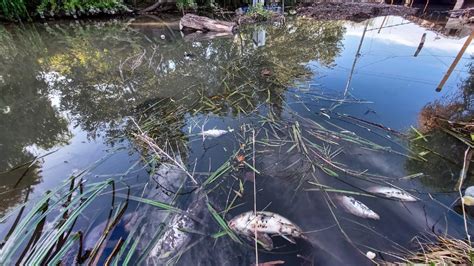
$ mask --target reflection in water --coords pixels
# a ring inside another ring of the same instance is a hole
[[[35,159],[35,155],[30,151],[34,148],[49,149],[59,144],[66,144],[69,138],[68,123],[56,108],[52,106],[51,93],[46,82],[41,78],[42,68],[37,61],[46,51],[38,30],[33,26],[28,29],[15,28],[11,31],[0,27],[0,105],[5,112],[0,112],[0,169],[2,194],[0,204],[0,213],[4,213],[5,210],[23,200],[26,189],[31,185],[37,184],[41,179],[40,169],[41,161]],[[24,164],[24,166],[17,169],[15,168]]]
[[[185,108],[203,108],[195,105],[199,98],[208,97],[234,86],[245,85],[249,91],[264,85],[260,83],[263,66],[272,65],[272,77],[280,82],[288,82],[304,71],[303,64],[311,60],[319,60],[324,64],[330,64],[340,49],[339,41],[342,37],[343,28],[340,22],[306,23],[295,21],[284,26],[270,29],[272,38],[268,41],[268,48],[256,51],[252,41],[252,28],[233,39],[220,38],[209,41],[189,41],[163,26],[149,33],[146,28],[123,28],[123,23],[70,24],[55,24],[43,26],[32,24],[21,27],[0,27],[0,74],[0,105],[3,111],[0,115],[0,154],[9,156],[0,157],[0,170],[2,177],[1,213],[24,200],[26,188],[39,183],[41,179],[41,160],[36,160],[30,148],[46,150],[58,145],[66,144],[69,138],[68,119],[87,132],[92,139],[103,133],[110,137],[122,134],[122,117],[134,114],[134,106],[139,114],[145,107],[151,112],[157,115],[156,103],[182,98]],[[168,133],[155,129],[150,134],[173,139],[185,123],[184,113],[167,106],[164,112],[173,115],[172,120],[164,122],[163,127]],[[232,110],[224,98],[218,98],[219,110],[211,108],[213,112],[225,114],[229,111],[239,113],[243,110]],[[297,49],[297,45],[303,38],[315,44],[302,53]],[[268,98],[266,94],[261,93],[260,99],[251,99],[254,106]],[[231,74],[237,69],[237,62],[244,64],[239,75]],[[258,36],[264,38],[265,30],[260,28]],[[21,164],[26,165],[14,171],[8,171]],[[226,83],[221,83],[225,76],[230,80]],[[258,43],[265,44],[265,39],[259,39]],[[264,86],[273,85],[270,79]],[[275,89],[278,94],[284,88]],[[178,109],[184,106],[175,105]]]
[[[413,57],[423,30],[404,21],[399,28],[390,26],[398,18],[385,18],[380,27],[381,17],[363,24],[335,21],[289,20],[286,24],[243,28],[236,36],[199,35],[181,36],[174,23],[131,21],[127,22],[27,25],[20,27],[0,27],[0,152],[0,172],[25,164],[12,172],[2,173],[1,211],[23,202],[28,187],[55,187],[42,174],[50,157],[35,160],[35,150],[48,151],[69,143],[70,160],[86,160],[83,149],[93,149],[97,147],[77,144],[76,132],[87,133],[89,144],[96,140],[108,142],[107,148],[116,147],[118,142],[131,144],[127,151],[137,156],[131,161],[111,159],[107,166],[96,169],[84,178],[92,181],[112,176],[118,180],[112,189],[101,188],[100,204],[90,204],[91,210],[78,219],[73,231],[82,230],[86,237],[87,249],[94,250],[99,263],[103,263],[121,239],[140,252],[129,254],[132,261],[148,261],[145,254],[153,248],[164,224],[160,209],[122,200],[129,185],[133,194],[186,208],[199,205],[198,217],[209,208],[195,203],[195,184],[187,182],[181,186],[185,176],[171,170],[166,159],[155,160],[149,147],[133,136],[140,133],[136,123],[160,146],[195,172],[197,181],[202,182],[219,166],[230,160],[230,171],[209,189],[208,200],[226,219],[250,209],[252,182],[256,182],[259,193],[258,208],[278,212],[307,230],[317,231],[311,238],[313,247],[301,244],[289,246],[277,239],[275,245],[282,246],[279,252],[261,254],[263,262],[283,258],[290,264],[301,263],[305,258],[323,263],[368,263],[358,250],[369,246],[392,251],[394,243],[405,246],[414,234],[425,229],[427,223],[435,229],[447,225],[437,223],[446,211],[428,201],[406,206],[394,201],[357,195],[356,198],[380,214],[382,223],[368,223],[366,228],[329,203],[334,194],[321,192],[307,181],[323,183],[329,187],[344,190],[363,189],[383,180],[423,171],[422,190],[445,184],[437,179],[442,175],[455,175],[458,165],[438,156],[435,161],[424,154],[426,143],[410,142],[409,151],[395,131],[375,126],[370,121],[388,123],[387,127],[405,129],[423,104],[433,97],[424,90],[429,84],[424,84],[409,93],[400,92],[420,75],[414,71],[405,71],[416,76],[395,76],[401,68],[419,64],[426,74],[432,65],[445,70],[445,66],[426,54],[436,52],[432,34],[426,34],[426,43],[417,57]],[[206,226],[195,229],[189,252],[181,258],[180,263],[248,264],[254,262],[252,249],[235,243],[222,233],[212,217],[202,217]],[[255,179],[246,164],[250,162],[252,128],[257,130],[257,168],[262,171]],[[125,218],[104,235],[108,241],[99,249],[93,249],[112,214]],[[215,128],[235,130],[220,137],[203,139],[199,132]],[[128,213],[104,211],[104,199],[111,200]],[[472,108],[472,92],[460,101],[464,109]],[[418,188],[411,180],[390,180],[403,187]],[[338,223],[357,244],[350,243],[335,225],[334,214]],[[57,173],[63,180],[74,170],[72,166]],[[203,234],[213,236],[212,241],[197,242]],[[52,228],[49,218],[41,221],[41,227]],[[390,104],[408,106],[395,112]],[[73,262],[76,255],[71,252],[64,261]],[[437,134],[432,134],[430,144],[437,145]],[[367,228],[374,228],[383,236],[369,233]],[[446,219],[451,224],[459,221],[457,216]],[[445,135],[440,135],[439,142],[446,146]],[[219,241],[219,252],[215,251],[214,241]],[[415,32],[413,39],[402,31]],[[145,163],[135,164],[140,155]],[[368,102],[375,102],[368,113]],[[237,208],[227,209],[233,201]],[[453,44],[450,40],[442,39],[438,41]],[[425,200],[424,194],[416,195]]]
[[[466,148],[465,143],[472,143],[471,137],[474,127],[472,123],[474,119],[474,67],[471,62],[469,69],[470,75],[461,85],[456,93],[449,98],[442,101],[438,100],[430,103],[424,106],[421,111],[418,118],[419,130],[428,137],[424,138],[418,138],[410,144],[413,151],[417,154],[424,154],[425,161],[408,160],[406,166],[408,170],[413,173],[422,172],[426,174],[421,180],[425,185],[442,190],[451,191],[456,190],[455,184],[459,181],[459,177],[463,162],[464,152]],[[474,183],[473,175],[474,171],[468,171],[465,184],[467,186]],[[415,133],[413,138],[418,137]]]

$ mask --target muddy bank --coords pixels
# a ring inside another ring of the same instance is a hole
[[[392,5],[368,3],[314,3],[310,5],[303,5],[297,8],[297,15],[302,16],[309,17],[320,20],[341,20],[362,21],[373,17],[391,15],[404,17],[411,15],[415,15],[419,12],[417,8],[412,8],[396,5]]]

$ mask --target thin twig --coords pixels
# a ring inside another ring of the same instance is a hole
[[[256,188],[255,163],[255,131],[253,128],[252,133],[252,138],[253,144],[252,142],[253,148],[252,158],[253,168],[253,177],[254,183],[253,181],[254,210],[254,214],[256,218],[257,213],[256,194]],[[255,265],[259,265],[258,260],[259,262],[258,255],[258,246],[257,248],[258,243],[257,232],[257,226],[255,226],[254,231],[254,237],[255,253],[256,261]]]
[[[135,136],[136,137],[146,143],[153,151],[155,153],[159,156],[162,154],[163,155],[164,155],[177,166],[186,173],[197,186],[199,184],[196,179],[192,176],[182,164],[178,162],[171,156],[162,149],[144,132],[141,129],[134,119],[132,117],[132,121],[140,132],[140,134],[134,134]]]
[[[467,173],[469,166],[470,161],[472,156],[472,152],[470,147],[468,147],[465,152],[464,156],[464,160],[463,167],[461,171],[461,175],[460,176],[458,189],[461,200],[462,209],[464,222],[464,226],[469,246],[473,246],[471,244],[470,235],[468,230],[466,214],[465,206],[462,193],[462,185]]]

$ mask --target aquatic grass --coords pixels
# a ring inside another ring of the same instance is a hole
[[[135,239],[135,240],[130,248],[130,249],[125,258],[124,257],[123,265],[128,265],[132,257],[132,256],[135,252],[138,245],[140,241],[140,239],[139,238]],[[146,255],[149,252],[145,252]]]
[[[205,187],[213,183],[220,177],[230,170],[232,167],[230,160],[230,159],[224,163],[209,176],[203,183],[203,187]]]
[[[124,238],[120,237],[113,249],[112,251],[105,261],[104,265],[111,265],[114,259],[117,255],[121,248],[124,243],[123,239]]]
[[[168,204],[158,201],[141,197],[130,195],[129,196],[121,194],[117,194],[118,197],[126,198],[127,196],[131,200],[139,202],[156,207],[161,208],[161,209],[176,213],[182,213],[184,212],[180,209]]]
[[[75,218],[80,215],[83,211],[96,197],[100,192],[106,188],[111,184],[112,180],[108,180],[102,184],[95,187],[91,189],[91,190],[83,194],[88,194],[90,191],[90,195],[76,208],[72,212],[68,217],[68,219],[56,230],[45,236],[40,239],[37,244],[37,249],[33,251],[33,252],[30,258],[27,262],[28,263],[36,264],[41,262],[45,259],[48,254],[50,249],[54,247],[54,245],[62,235],[69,227],[72,223]]]
[[[138,244],[141,240],[140,238],[142,233],[140,229],[139,231],[139,227],[144,217],[140,217],[139,219],[131,230],[127,237],[121,246],[117,253],[112,262],[112,265],[117,266],[121,259],[124,253],[128,250],[126,257],[129,260],[136,250],[136,248]],[[140,234],[137,238],[135,234],[140,231]],[[132,245],[130,248],[129,245],[132,241]],[[157,230],[158,233],[161,230]]]
[[[412,141],[420,139],[422,139],[426,142],[428,142],[428,141],[425,135],[420,132],[420,131],[415,128],[416,127],[411,126],[411,128],[417,135],[417,137],[413,138]]]
[[[370,197],[377,197],[375,196],[370,194],[358,192],[346,190],[330,188],[306,188],[308,189],[304,189],[304,191],[320,191],[337,193],[344,194],[354,195]]]
[[[102,158],[66,180],[61,184],[34,201],[31,200],[22,206],[33,205],[24,218],[23,216],[19,223],[14,225],[11,229],[11,234],[4,239],[4,244],[0,253],[0,257],[1,263],[9,263],[16,254],[21,251],[20,260],[24,259],[23,263],[30,263],[34,264],[47,262],[60,259],[72,246],[79,238],[78,234],[72,232],[77,219],[92,202],[101,195],[105,189],[111,185],[113,189],[112,194],[114,199],[115,189],[115,183],[113,179],[108,179],[104,181],[88,184],[82,177],[97,167],[104,161],[113,154],[113,150],[112,153]],[[127,201],[121,204],[112,219],[107,228],[110,231],[112,227],[116,225],[123,214],[127,205]],[[53,221],[47,221],[55,226],[45,231],[44,226],[48,217],[52,217],[54,213],[55,217]],[[114,210],[113,199],[110,214]],[[18,250],[23,246],[23,250]],[[7,218],[12,215],[6,215]],[[82,241],[82,235],[79,240]]]
[[[102,246],[106,240],[109,234],[115,227],[119,222],[123,216],[128,206],[129,199],[130,195],[130,186],[128,189],[127,197],[123,203],[122,201],[117,209],[114,205],[115,201],[115,186],[112,182],[113,187],[112,188],[113,193],[112,196],[112,201],[108,219],[107,220],[106,225],[102,234],[94,247],[91,252],[89,256],[89,261],[95,262],[96,257],[99,258],[100,256],[98,253]],[[115,209],[116,211],[112,216],[112,214]]]
[[[235,233],[228,227],[227,223],[216,211],[208,202],[207,205],[209,211],[215,220],[224,232],[228,235],[229,235],[232,240],[238,243],[242,243]]]
[[[29,234],[29,228],[34,228],[44,219],[45,219],[49,212],[42,212],[46,205],[53,208],[61,202],[59,200],[51,205],[49,202],[55,194],[69,184],[69,182],[65,182],[60,186],[58,186],[54,191],[49,191],[41,198],[37,202],[27,214],[21,221],[15,229],[8,239],[6,239],[3,247],[0,251],[0,263],[4,263],[9,262],[11,258],[27,235]],[[67,198],[73,191],[68,191],[61,199]],[[35,218],[35,216],[40,213],[42,214]]]
[[[72,247],[75,243],[76,242],[80,240],[81,234],[80,232],[76,233],[72,236],[73,237],[68,238],[66,242],[56,254],[49,262],[48,265],[58,265],[63,258],[66,254]]]
[[[154,235],[152,239],[146,246],[144,250],[142,251],[137,260],[137,265],[141,265],[144,259],[145,260],[146,259],[149,253],[155,244],[159,241],[160,237],[162,237],[165,230],[166,225],[163,221],[163,223],[160,223],[160,225],[158,229]],[[131,257],[135,251],[137,246],[139,243],[139,238],[137,238],[133,244],[131,250],[127,253],[127,257],[131,258]],[[147,232],[141,232],[141,234],[145,233]]]

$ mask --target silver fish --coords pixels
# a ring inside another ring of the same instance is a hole
[[[139,210],[125,226],[125,229],[131,231],[138,231],[137,237],[141,237],[137,247],[138,252],[144,252],[153,239],[154,233],[163,223],[167,225],[162,234],[152,247],[146,259],[146,265],[163,265],[172,258],[189,242],[191,238],[190,234],[185,233],[177,229],[186,228],[191,228],[195,226],[194,222],[188,217],[183,215],[163,211],[157,208],[150,206],[145,206]],[[175,195],[173,193],[178,191],[186,180],[186,173],[177,165],[170,163],[162,163],[149,178],[149,183],[143,197],[149,199],[171,204]],[[180,156],[176,156],[174,159],[180,166],[184,165]]]
[[[204,137],[218,137],[233,131],[232,129],[230,130],[212,129],[204,131],[198,134]]]
[[[343,195],[340,195],[336,196],[337,201],[342,208],[347,212],[356,216],[362,217],[363,218],[367,218],[371,219],[378,220],[380,219],[379,215],[372,210],[363,203],[359,201],[352,197]]]
[[[296,241],[292,237],[307,239],[302,230],[288,219],[280,215],[270,212],[261,211],[256,213],[250,211],[241,214],[235,217],[228,222],[228,226],[237,233],[250,238],[254,238],[255,228],[257,232],[257,239],[265,250],[273,250],[273,242],[269,234],[279,235],[295,245]]]
[[[367,191],[373,193],[385,196],[385,197],[390,198],[398,199],[402,201],[418,201],[415,197],[408,193],[399,189],[398,189],[391,187],[375,186],[367,189]]]
[[[185,231],[186,229],[191,230],[195,230],[197,223],[190,216],[183,213],[184,214],[174,214],[163,234],[151,250],[147,261],[149,265],[163,265],[168,263],[173,257],[177,256],[190,241],[192,234]],[[196,215],[203,210],[204,203],[202,199],[197,199],[188,207],[187,212],[192,215]]]
[[[466,206],[474,206],[474,186],[470,186],[465,190],[464,195],[462,198],[462,200]]]

